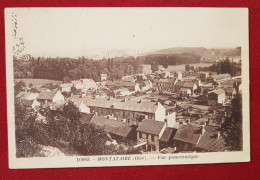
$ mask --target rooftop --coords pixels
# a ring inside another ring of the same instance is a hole
[[[174,137],[175,140],[181,141],[194,144],[198,144],[197,143],[201,135],[202,128],[200,127],[195,127],[191,125],[180,125],[179,128],[176,133]]]
[[[141,132],[155,135],[159,135],[159,134],[164,126],[166,124],[163,122],[156,121],[154,120],[144,119],[140,124],[137,129],[136,131],[140,131]]]
[[[199,141],[196,146],[197,147],[206,150],[206,151],[217,152],[225,151],[226,149],[224,140],[222,136],[220,134],[218,137],[218,128],[214,127],[205,126],[205,132],[201,137]]]
[[[133,129],[130,126],[123,122],[118,121],[110,119],[103,117],[98,116],[94,116],[90,122],[91,123],[102,129],[106,132],[114,134],[119,136],[126,137],[127,137],[130,132]]]
[[[175,134],[177,130],[173,128],[169,128],[167,127],[160,138],[160,141],[167,142],[169,142]]]
[[[145,101],[139,102],[141,101],[127,100],[125,102],[119,99],[115,99],[111,98],[112,99],[98,98],[86,97],[88,96],[82,98],[85,105],[92,107],[96,107],[109,108],[125,110],[130,111],[140,112],[155,113],[156,109],[157,111],[158,104],[157,102]]]
[[[218,89],[210,92],[208,93],[213,93],[218,95],[221,94],[222,94],[226,92],[222,89]]]
[[[39,93],[39,97],[38,95],[37,99],[42,100],[52,100],[56,93],[57,92],[51,91],[42,91]]]

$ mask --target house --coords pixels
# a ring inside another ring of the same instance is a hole
[[[194,82],[185,82],[183,86],[183,88],[187,88],[191,90],[191,94],[195,94],[193,93],[197,92],[197,88],[198,88],[197,84]]]
[[[72,89],[73,85],[72,83],[65,83],[60,85],[61,88],[61,92],[71,92],[71,87]]]
[[[174,90],[175,92],[179,92],[180,89],[184,86],[185,82],[186,81],[180,81],[176,82],[174,86]]]
[[[231,79],[231,75],[226,73],[226,74],[213,75],[209,77],[208,76],[208,81],[212,82],[215,81],[220,81],[227,80]]]
[[[37,101],[40,102],[41,105],[43,105],[47,103],[48,102],[64,102],[64,97],[61,93],[61,91],[53,92],[55,91],[42,91],[41,93],[40,91],[38,98],[37,96]]]
[[[203,133],[195,147],[197,152],[223,152],[227,150],[225,146],[225,142],[219,131],[219,128],[217,127],[206,126],[205,128],[205,132]]]
[[[119,140],[133,139],[135,136],[134,128],[123,122],[118,121],[104,117],[97,116],[93,116],[90,122],[90,124],[91,124],[97,127],[110,134],[112,138]]]
[[[108,80],[107,79],[107,74],[100,74],[101,82],[104,81]]]
[[[90,108],[89,107],[85,105],[86,104],[82,102],[84,101],[80,98],[73,98],[73,95],[70,99],[79,110],[81,113],[90,113]]]
[[[207,72],[199,72],[198,76],[200,80],[205,82],[208,78],[209,77],[209,73]]]
[[[84,87],[82,90],[84,92],[88,91],[89,90],[96,90],[97,89],[97,85],[95,81],[92,79],[81,79],[82,83]]]
[[[135,82],[135,79],[131,76],[124,76],[120,79],[123,81],[128,82]]]
[[[71,81],[71,82],[76,89],[79,90],[84,89],[84,85],[81,80],[75,80]]]
[[[139,91],[139,84],[134,82],[122,81],[107,81],[106,84],[107,87],[111,89],[127,88],[131,91]]]
[[[178,128],[179,128],[179,122],[176,122],[176,112],[172,112],[174,113],[168,113],[165,119],[166,127],[159,140],[160,142],[160,149],[165,148],[172,146],[172,143],[173,137],[176,133]]]
[[[157,81],[157,87],[160,92],[174,92],[174,84],[176,83],[177,79],[161,79]]]
[[[151,81],[147,80],[148,81],[143,81],[139,83],[140,90],[142,91],[146,91],[152,88],[153,85]]]
[[[203,128],[201,127],[193,126],[189,124],[185,125],[181,124],[178,129],[174,137],[173,136],[174,144],[173,146],[176,147],[177,152],[188,151],[194,151],[196,148],[196,146],[203,132]]]
[[[156,121],[148,119],[144,119],[140,124],[136,130],[137,132],[137,143],[147,142],[147,145],[150,145],[151,151],[159,151],[160,149],[160,143],[159,139],[160,139],[163,133],[166,128],[166,123],[158,121]]]
[[[180,71],[176,72],[173,72],[173,77],[179,80],[183,79],[182,78],[182,72]]]
[[[132,94],[134,92],[130,92],[129,89],[125,88],[120,88],[122,89],[117,89],[113,91],[116,97],[117,96],[127,96]]]
[[[89,124],[93,118],[94,116],[94,114],[90,113],[80,113],[81,117],[80,117],[79,121],[81,125],[85,124]]]
[[[191,96],[191,94],[192,94],[190,89],[188,88],[181,88],[179,92],[181,96]]]
[[[40,95],[38,93],[34,93],[22,91],[16,95],[16,98],[20,99],[29,100],[34,100]]]
[[[83,101],[85,105],[89,107],[91,113],[94,113],[98,116],[104,116],[113,115],[118,121],[122,121],[130,124],[137,125],[145,118],[155,120],[161,121],[163,122],[165,118],[165,108],[158,102],[144,101],[140,100],[138,101],[123,99],[124,100],[111,98],[104,99],[106,98],[88,97],[83,97]]]
[[[233,98],[236,93],[236,89],[232,87],[229,87],[224,89],[225,90],[225,94],[227,99],[233,99]]]
[[[225,101],[225,91],[222,89],[218,89],[213,91],[212,91],[208,93],[208,105],[210,106],[214,105],[221,104],[223,105]]]
[[[32,100],[24,99],[20,99],[22,105],[27,108],[35,108],[36,106],[40,106],[40,104],[36,99]]]

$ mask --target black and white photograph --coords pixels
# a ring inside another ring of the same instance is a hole
[[[249,94],[248,9],[244,8],[6,8],[5,13],[7,94],[8,108],[8,125],[9,167],[14,169],[29,168],[89,167],[112,166],[161,165],[212,163],[250,162]]]

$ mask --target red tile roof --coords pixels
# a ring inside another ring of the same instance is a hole
[[[137,131],[141,132],[155,135],[159,135],[159,134],[164,126],[166,124],[163,122],[156,121],[154,120],[144,119],[140,124],[136,130]]]

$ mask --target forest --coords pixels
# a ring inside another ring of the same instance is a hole
[[[42,79],[61,80],[64,82],[70,82],[71,80],[75,80],[85,78],[90,78],[96,81],[100,81],[100,74],[103,73],[108,74],[108,79],[119,79],[123,76],[133,74],[142,73],[143,69],[142,62],[142,58],[140,57],[135,58],[133,57],[122,58],[122,57],[103,59],[97,61],[83,57],[77,58],[63,58],[59,57],[53,58],[45,58],[39,57],[37,58],[31,57],[27,60],[23,60],[14,58],[14,78],[37,78]]]
[[[201,71],[210,71],[217,72],[217,74],[223,74],[227,73],[231,75],[232,76],[237,76],[241,75],[241,64],[234,62],[231,61],[227,58],[224,60],[219,61],[211,66],[207,67],[198,67],[198,70]]]
[[[143,56],[144,61],[144,65],[145,64],[159,63],[159,65],[165,65],[163,64],[173,65],[186,64],[199,63],[201,58],[199,55],[197,55],[189,53],[183,53],[181,54],[154,54]]]

